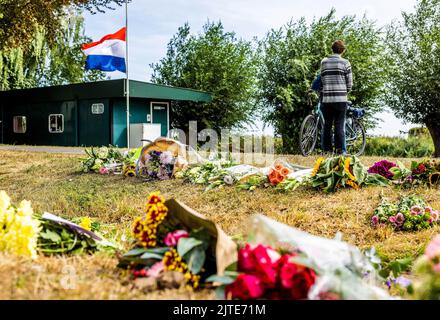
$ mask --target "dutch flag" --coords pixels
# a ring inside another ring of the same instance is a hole
[[[113,34],[108,35],[104,37],[99,41],[83,45],[82,48],[83,53],[87,56],[86,65],[87,70],[95,69],[108,72],[115,71],[126,72],[126,64],[125,60],[126,52],[126,29],[125,27]]]

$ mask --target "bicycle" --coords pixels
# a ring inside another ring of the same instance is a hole
[[[353,108],[351,102],[348,102],[346,125],[346,141],[347,153],[351,155],[359,156],[364,153],[366,144],[366,134],[365,129],[361,121],[362,118],[365,114],[365,109]],[[321,103],[318,102],[311,114],[306,117],[303,122],[300,131],[300,146],[301,152],[305,157],[311,155],[315,149],[319,138],[320,140],[322,135],[321,133],[323,129],[325,121],[321,109]]]

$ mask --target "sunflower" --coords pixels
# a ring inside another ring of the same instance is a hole
[[[345,183],[349,186],[356,190],[359,190],[359,185],[355,182],[351,180],[349,180]]]
[[[325,159],[322,157],[320,157],[316,162],[314,168],[312,172],[312,177],[315,177],[318,173],[322,163]]]
[[[346,174],[347,174],[349,179],[355,182],[357,181],[357,178],[354,176],[350,170],[351,160],[351,158],[347,158],[344,163],[344,170]]]

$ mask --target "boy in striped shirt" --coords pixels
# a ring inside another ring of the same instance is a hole
[[[345,127],[346,115],[348,99],[348,94],[351,90],[353,85],[352,69],[349,61],[341,57],[346,49],[344,42],[340,40],[333,42],[332,49],[334,54],[324,59],[321,64],[322,90],[322,110],[325,122],[323,133],[323,148],[325,153],[329,153],[333,152],[332,137],[332,128],[334,123],[335,129],[334,138],[335,144],[335,152],[338,154],[346,154]]]

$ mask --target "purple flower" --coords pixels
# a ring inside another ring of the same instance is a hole
[[[395,163],[390,162],[386,160],[383,160],[379,162],[376,162],[373,166],[369,168],[368,172],[371,174],[378,174],[390,180],[393,178],[394,174],[390,172],[390,169],[397,166]]]
[[[164,165],[172,164],[174,158],[172,153],[169,151],[164,151],[160,156],[160,162]]]
[[[379,222],[379,217],[376,215],[372,217],[372,222],[373,226],[377,226]]]
[[[408,278],[401,276],[402,277],[398,277],[394,282],[396,282],[394,283],[404,288],[406,288],[410,286],[411,285],[411,281]]]

